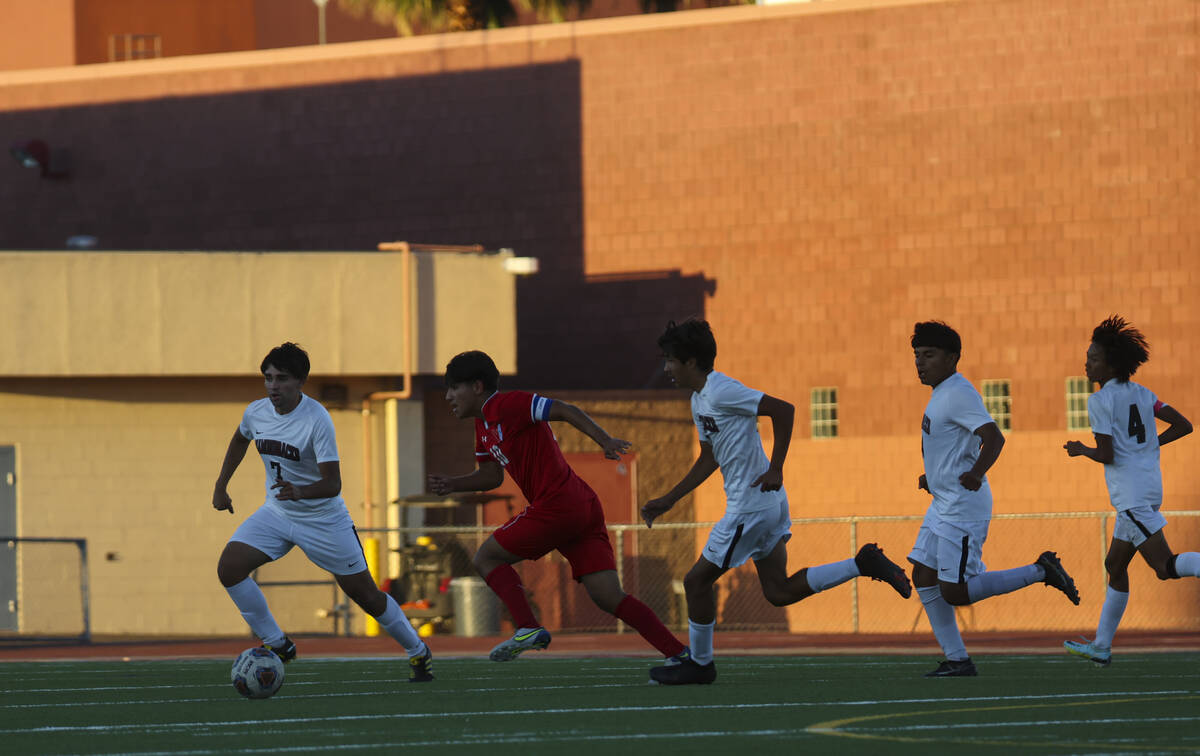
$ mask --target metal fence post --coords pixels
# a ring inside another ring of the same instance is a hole
[[[625,585],[624,576],[624,551],[623,547],[624,539],[624,527],[615,527],[616,553],[616,564],[618,581],[623,589]],[[618,619],[616,626],[616,632],[621,635],[627,630],[624,622]]]
[[[859,633],[859,601],[858,580],[851,580],[852,604],[852,632]],[[852,518],[850,522],[850,552],[852,555],[857,554],[857,532],[858,518]]]

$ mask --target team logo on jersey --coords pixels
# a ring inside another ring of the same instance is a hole
[[[922,424],[922,430],[926,435],[930,434],[931,423],[929,418],[927,415],[923,415]]]
[[[267,439],[258,439],[254,442],[258,451],[263,456],[272,456],[281,457],[293,461],[300,461],[300,450],[296,447],[290,445],[280,441]]]
[[[699,415],[703,427],[706,433],[712,434],[720,431],[714,417],[706,416],[707,415]]]
[[[492,444],[488,450],[490,453],[501,465],[506,467],[509,463],[509,459],[503,453],[499,445],[497,444]]]

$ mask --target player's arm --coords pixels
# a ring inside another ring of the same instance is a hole
[[[1159,404],[1155,409],[1155,417],[1168,423],[1168,427],[1158,436],[1159,445],[1162,446],[1190,434],[1193,428],[1189,420],[1171,406]]]
[[[923,471],[919,476],[918,481],[918,490],[924,490],[931,493],[929,488],[927,476]],[[921,451],[922,461],[924,458],[924,440],[922,436]]]
[[[665,495],[649,501],[641,508],[642,516],[649,528],[654,520],[669,510],[683,497],[700,485],[718,469],[718,465],[713,454],[711,444],[704,442],[700,442],[700,455],[684,478]]]
[[[219,510],[226,510],[233,514],[232,501],[227,492],[227,486],[234,473],[244,458],[251,441],[241,434],[240,429],[236,429],[230,441],[215,485],[212,502],[214,509]]]
[[[428,476],[428,487],[431,492],[443,496],[456,492],[470,492],[491,490],[503,484],[503,469],[495,458],[481,458],[475,471],[461,476],[447,476],[439,474],[432,474]]]
[[[311,484],[297,485],[279,478],[275,482],[270,488],[277,489],[275,496],[277,500],[324,499],[336,496],[341,492],[340,462],[336,460],[318,463],[318,468],[322,478]]]
[[[1090,447],[1079,441],[1072,440],[1067,442],[1064,447],[1070,457],[1082,456],[1102,464],[1112,464],[1114,457],[1112,435],[1095,433],[1094,437],[1096,442],[1096,447]]]
[[[612,437],[582,410],[574,405],[558,400],[552,400],[548,412],[547,419],[554,421],[564,421],[582,432],[598,444],[604,452],[606,458],[613,459],[619,459],[621,454],[627,452],[631,446],[630,442]]]
[[[763,393],[756,415],[770,417],[772,424],[774,441],[772,453],[768,469],[751,483],[751,487],[760,487],[763,492],[779,490],[783,484],[783,465],[787,455],[794,422],[794,406],[788,402]]]
[[[1005,442],[1004,436],[995,423],[991,422],[976,428],[973,433],[980,438],[980,454],[972,468],[958,477],[962,486],[970,491],[979,490],[985,475],[998,459]]]

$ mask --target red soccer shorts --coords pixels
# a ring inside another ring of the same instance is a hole
[[[599,571],[616,569],[614,553],[608,534],[600,501],[593,493],[586,498],[568,497],[555,501],[531,504],[491,534],[498,544],[511,553],[529,560],[536,560],[555,549],[565,557],[571,566],[574,579]]]

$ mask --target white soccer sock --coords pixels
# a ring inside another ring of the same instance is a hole
[[[1126,608],[1130,593],[1118,591],[1108,585],[1094,644],[1104,648],[1111,648],[1114,636]]]
[[[706,665],[713,661],[714,651],[713,643],[715,622],[704,624],[697,623],[689,619],[689,645],[692,658],[697,664]]]
[[[811,589],[815,592],[820,592],[843,583],[860,575],[855,560],[851,558],[837,562],[811,567],[807,569],[807,581]]]
[[[934,634],[947,659],[953,661],[961,661],[969,658],[958,627],[954,607],[943,599],[939,586],[918,587],[917,591]]]
[[[423,655],[426,651],[426,646],[399,605],[391,595],[384,593],[387,603],[383,612],[375,619],[386,632],[403,646],[410,657]]]
[[[1176,555],[1175,560],[1175,567],[1176,573],[1182,577],[1188,576],[1195,577],[1200,577],[1200,553],[1194,552],[1187,552]]]
[[[264,594],[252,578],[248,577],[242,581],[226,589],[231,598],[254,634],[267,645],[277,647],[281,645],[285,636],[270,612]]]
[[[1026,566],[1006,570],[988,571],[971,578],[967,582],[968,597],[972,603],[993,596],[1004,594],[1043,580],[1045,576],[1044,569],[1038,565],[1032,564]]]

